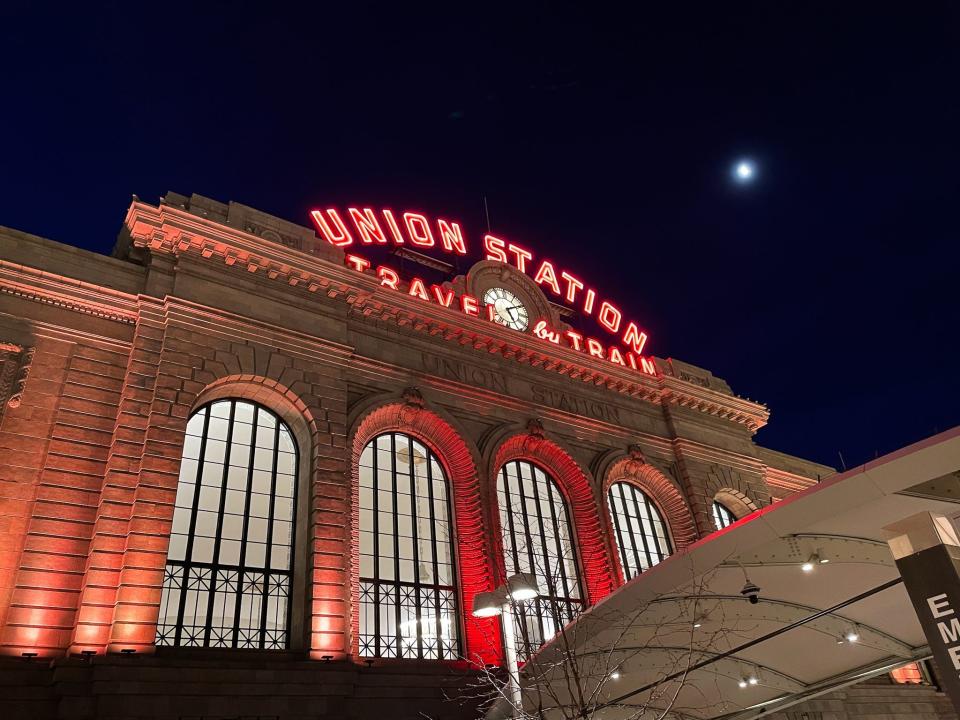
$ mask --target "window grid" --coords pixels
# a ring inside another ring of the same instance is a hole
[[[736,516],[724,505],[718,501],[714,501],[712,505],[712,513],[714,522],[717,529],[722,529],[736,522]]]
[[[429,659],[456,659],[460,653],[455,571],[453,557],[450,501],[445,474],[436,457],[422,443],[403,433],[384,433],[370,441],[362,452],[360,460],[360,655],[368,657],[395,657]]]
[[[578,615],[584,607],[571,526],[565,500],[552,479],[538,467],[526,461],[512,461],[501,467],[498,486],[498,498],[506,572],[508,576],[520,572],[536,575],[541,593],[539,597],[514,605],[523,641],[520,653],[524,658],[556,634],[560,628]]]
[[[294,543],[298,450],[290,429],[271,412],[256,404],[239,400],[220,400],[196,410],[188,422],[163,585],[156,645],[280,649],[288,647],[291,606],[292,558]]]
[[[612,484],[608,492],[608,502],[613,522],[625,580],[629,580],[662,561],[673,552],[666,527],[659,512],[651,499],[636,486],[627,482],[617,482]]]

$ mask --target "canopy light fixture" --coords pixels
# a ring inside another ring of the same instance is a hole
[[[849,629],[848,629],[845,635],[845,639],[850,643],[856,643],[860,638],[859,632],[858,628],[855,626]]]
[[[506,585],[511,598],[516,601],[524,601],[534,599],[540,594],[537,582],[536,576],[531,573],[517,573],[508,578]]]
[[[620,672],[617,669],[610,674],[610,679],[614,680],[618,680],[621,676]]]
[[[472,615],[479,618],[499,616],[502,612],[502,607],[506,599],[503,592],[491,591],[477,593],[474,597],[473,602]]]
[[[741,677],[738,682],[738,686],[742,689],[747,688],[748,686],[748,681],[745,677]]]

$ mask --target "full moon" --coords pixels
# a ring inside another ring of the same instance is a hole
[[[753,181],[756,175],[756,166],[751,160],[744,159],[736,162],[733,168],[733,177],[738,183],[745,184]]]

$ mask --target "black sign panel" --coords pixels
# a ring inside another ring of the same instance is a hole
[[[926,636],[933,655],[936,661],[942,687],[950,697],[956,710],[960,714],[960,547],[939,545],[900,559],[896,563]]]

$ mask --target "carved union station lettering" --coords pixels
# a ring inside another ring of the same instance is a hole
[[[618,408],[597,401],[587,400],[580,397],[534,384],[531,388],[534,401],[542,403],[563,411],[585,415],[614,424],[622,425]]]
[[[451,358],[442,358],[424,351],[421,355],[423,369],[433,375],[475,386],[507,394],[507,385],[506,378],[503,374],[467,364]]]

